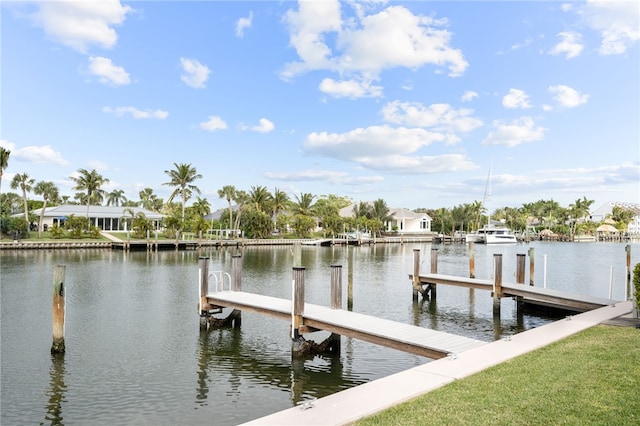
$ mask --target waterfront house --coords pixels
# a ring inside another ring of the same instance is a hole
[[[612,213],[615,206],[633,212],[634,216],[630,223],[627,224],[627,234],[631,237],[640,237],[640,204],[624,202],[614,202],[612,201],[607,203],[590,213],[590,220],[597,223],[604,222]]]
[[[388,233],[392,232],[401,235],[418,235],[431,234],[431,225],[432,219],[427,213],[417,213],[405,208],[392,208],[388,210],[390,219],[384,223],[383,232]],[[354,203],[338,211],[341,217],[354,217]]]
[[[92,225],[104,231],[127,231],[128,225],[127,220],[140,213],[144,214],[146,219],[151,220],[153,224],[153,229],[160,229],[162,220],[166,216],[159,213],[136,207],[108,206],[92,206],[89,206],[89,218]],[[79,217],[87,217],[87,205],[59,205],[61,206],[47,207],[43,216],[43,227],[45,230],[54,225],[62,225],[67,218],[72,215]],[[39,221],[41,209],[37,209],[30,212],[32,214],[37,216]]]

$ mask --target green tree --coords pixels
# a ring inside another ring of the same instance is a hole
[[[274,192],[271,197],[271,213],[272,219],[274,223],[274,228],[277,222],[277,218],[280,212],[285,210],[289,204],[289,196],[285,192],[275,188]]]
[[[152,188],[147,187],[139,192],[140,201],[142,208],[146,209],[151,211],[158,212],[162,209],[163,202],[161,198],[157,197],[154,193]]]
[[[118,206],[122,205],[127,202],[127,198],[124,194],[124,190],[112,190],[107,196],[107,203],[106,201],[107,206],[114,205],[114,206]]]
[[[265,186],[252,186],[249,192],[249,203],[255,211],[264,212],[270,212],[271,206],[272,197],[271,195]]]
[[[291,205],[292,214],[297,215],[311,216],[315,213],[314,210],[314,201],[316,196],[309,193],[301,193],[300,196],[295,195],[296,200]]]
[[[608,217],[616,222],[616,228],[620,231],[626,231],[628,227],[628,224],[632,221],[636,214],[632,211],[620,206],[614,206],[611,214],[606,217]]]
[[[36,195],[42,195],[44,203],[41,209],[38,228],[38,238],[41,238],[41,233],[43,229],[43,223],[44,215],[47,205],[48,200],[56,200],[58,197],[58,188],[53,182],[49,181],[39,181],[35,186],[33,190]]]
[[[110,181],[102,176],[94,169],[90,171],[83,169],[78,169],[79,176],[70,178],[77,184],[71,189],[79,191],[86,191],[86,205],[87,229],[90,227],[89,208],[91,204],[92,198],[95,194],[101,198],[104,191],[100,188],[104,185],[110,182]]]
[[[35,179],[31,178],[27,173],[23,173],[17,174],[13,177],[11,184],[11,189],[17,189],[19,188],[22,192],[22,196],[24,207],[24,211],[25,219],[29,224],[29,215],[27,199],[27,193],[32,191]]]
[[[191,166],[191,164],[180,164],[174,163],[175,170],[165,170],[165,173],[170,177],[170,181],[162,184],[174,187],[176,188],[171,194],[168,200],[170,203],[176,195],[180,195],[182,200],[182,220],[184,223],[185,217],[185,208],[186,202],[190,197],[192,192],[201,193],[200,189],[192,183],[198,179],[202,178],[202,175],[198,174],[196,168]]]
[[[225,198],[228,204],[228,210],[229,228],[233,227],[233,214],[232,201],[235,199],[237,191],[235,187],[230,185],[227,185],[217,191],[219,198]]]
[[[0,196],[1,194],[1,186],[2,178],[4,170],[8,167],[8,162],[11,152],[10,150],[3,148],[5,147],[0,147]],[[1,205],[0,208],[0,214],[1,214],[3,210]]]

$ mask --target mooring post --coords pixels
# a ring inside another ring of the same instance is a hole
[[[232,255],[232,274],[233,280],[232,287],[232,291],[241,291],[242,262],[242,258],[240,254]]]
[[[628,243],[625,248],[626,254],[626,290],[627,300],[631,300],[632,298],[631,283],[631,247]]]
[[[474,251],[475,245],[474,241],[470,241],[468,246],[469,248],[469,262],[470,278],[475,278],[475,255]]]
[[[350,312],[353,308],[353,253],[354,247],[347,245],[348,269],[348,284],[347,299],[348,297],[347,307]]]
[[[303,340],[300,332],[300,328],[303,324],[304,304],[304,277],[305,267],[293,267],[292,296],[292,322],[291,327],[292,349],[293,354],[300,353],[303,349]]]
[[[53,313],[52,318],[53,340],[51,351],[52,354],[61,354],[65,352],[65,343],[64,339],[65,323],[65,271],[66,269],[65,265],[56,265],[54,269],[53,278],[53,299],[52,303]]]
[[[206,329],[208,325],[208,309],[206,309],[207,302],[208,288],[209,266],[209,257],[199,257],[199,289],[200,299],[198,307],[200,318],[200,329]]]
[[[416,302],[418,301],[418,294],[421,289],[419,274],[420,270],[420,249],[414,249],[413,252],[413,278],[412,282],[413,288],[413,301]]]
[[[516,284],[524,284],[525,278],[525,270],[526,254],[517,254],[516,277]],[[524,298],[521,296],[517,296],[516,299],[517,313],[518,315],[522,314],[524,306]]]
[[[342,309],[342,265],[331,265],[331,309]]]
[[[502,294],[502,254],[494,254],[494,272],[493,299],[493,315],[500,317],[500,306]]]
[[[534,256],[535,251],[533,247],[532,247],[528,249],[529,254],[530,266],[530,277],[529,282],[530,286],[534,286]]]
[[[436,248],[432,248],[431,251],[431,267],[430,265],[431,274],[437,274],[438,272],[438,249]],[[432,300],[435,300],[436,296],[436,287],[437,287],[435,283],[430,283],[432,284],[429,284],[430,291],[430,295]]]
[[[301,256],[302,258],[301,247],[301,242],[299,241],[295,241],[293,247],[293,267],[301,267],[302,265]]]

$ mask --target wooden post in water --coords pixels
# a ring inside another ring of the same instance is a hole
[[[474,251],[475,245],[474,241],[470,241],[468,246],[469,248],[469,262],[470,278],[475,278],[475,256]]]
[[[66,269],[65,265],[56,265],[54,269],[53,280],[53,299],[52,303],[53,313],[52,318],[53,340],[51,351],[52,354],[61,354],[65,352],[65,343],[64,339],[65,323],[65,269]]]
[[[502,254],[494,254],[494,273],[493,300],[493,315],[500,317],[500,306],[502,294]]]
[[[431,274],[437,274],[438,272],[438,249],[436,248],[432,248],[431,251],[431,267],[430,265]],[[432,284],[429,284],[431,300],[435,300],[436,296],[436,287],[437,287],[435,283],[430,283]]]
[[[342,265],[331,265],[331,309],[342,309]]]
[[[412,282],[413,288],[413,301],[416,302],[418,301],[418,294],[421,290],[421,286],[419,277],[420,267],[420,249],[414,249],[413,252],[414,255],[413,260],[414,260],[413,267],[413,278]]]
[[[296,241],[295,243],[294,241],[293,252],[293,267],[301,267],[302,265],[301,256],[301,243],[300,241]]]
[[[303,324],[304,304],[304,277],[305,267],[293,267],[292,298],[292,322],[291,327],[292,349],[293,354],[301,353],[303,350],[303,341],[300,331],[300,329]]]
[[[626,290],[627,300],[631,300],[632,298],[631,283],[631,247],[628,243],[625,248],[626,252]]]
[[[232,291],[241,291],[242,285],[241,287],[242,265],[242,259],[241,255],[237,254],[232,256],[232,285],[231,287]]]
[[[199,289],[200,299],[198,309],[200,317],[200,329],[206,329],[208,325],[208,310],[206,306],[207,304],[208,287],[209,265],[209,257],[199,257]]]
[[[535,251],[533,247],[532,247],[528,249],[530,262],[530,281],[529,279],[530,286],[534,286],[534,255]]]
[[[525,278],[525,270],[526,254],[517,254],[516,277],[516,284],[524,284]],[[517,314],[520,315],[523,313],[524,304],[524,300],[522,296],[517,296],[516,299]]]
[[[347,307],[349,311],[353,311],[353,252],[354,248],[348,245],[347,246],[348,268],[348,276]]]

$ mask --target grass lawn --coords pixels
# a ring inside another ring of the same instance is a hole
[[[457,381],[412,400],[357,422],[357,426],[384,425],[609,425],[640,425],[640,330],[630,327],[597,326],[563,340],[488,369],[462,380]]]

